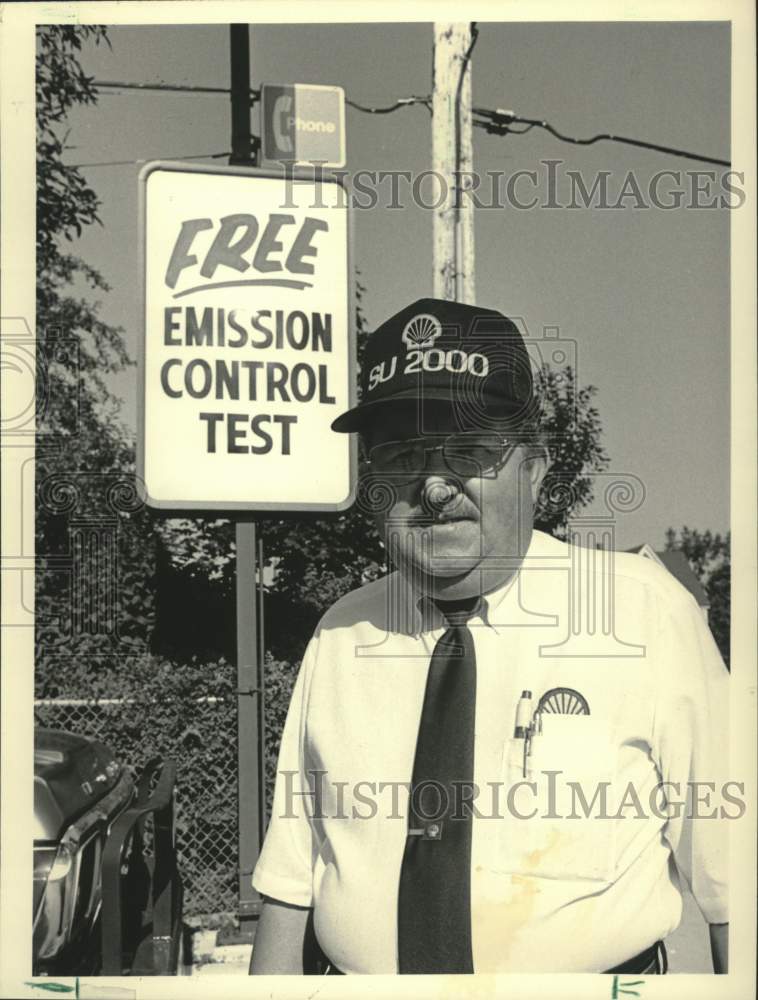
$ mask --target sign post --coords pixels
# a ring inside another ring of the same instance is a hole
[[[144,481],[148,504],[168,512],[215,511],[236,517],[240,806],[240,918],[243,925],[258,914],[250,877],[262,843],[263,823],[260,621],[255,620],[256,513],[337,512],[352,505],[355,490],[356,452],[353,437],[330,432],[331,420],[354,404],[353,373],[355,369],[347,194],[334,178],[301,173],[295,167],[275,172],[240,166],[212,167],[156,161],[141,172],[141,235],[145,333],[141,342],[138,471]]]
[[[265,699],[264,654],[260,642],[263,626],[263,561],[258,559],[260,544],[254,517],[241,513],[235,520],[235,552],[237,712],[238,882],[238,914],[241,931],[247,931],[251,923],[260,913],[260,900],[252,885],[252,874],[265,834]],[[230,165],[257,166],[257,149],[253,148],[250,120],[250,33],[248,24],[230,24],[231,140]]]

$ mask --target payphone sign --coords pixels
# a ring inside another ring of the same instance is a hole
[[[345,163],[344,93],[341,87],[294,84],[283,86],[264,84],[262,90],[262,111],[263,155],[266,160],[283,164],[318,164],[328,167],[342,167]]]

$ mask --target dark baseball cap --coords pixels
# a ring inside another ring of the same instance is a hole
[[[359,431],[386,415],[389,406],[411,401],[434,405],[446,404],[453,407],[461,425],[483,430],[510,429],[534,418],[536,407],[531,363],[522,337],[513,321],[495,310],[433,298],[423,298],[407,306],[388,319],[369,335],[362,364],[360,404],[335,419],[331,429],[340,432]]]

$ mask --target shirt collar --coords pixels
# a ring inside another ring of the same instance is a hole
[[[437,630],[445,626],[444,618],[432,599],[422,592],[418,581],[413,579],[413,574],[407,574],[397,571],[390,576],[391,584],[401,588],[400,600],[392,602],[398,609],[402,607],[404,614],[403,621],[399,630],[415,636]],[[539,533],[533,531],[529,547],[520,566],[509,580],[500,586],[482,595],[480,608],[470,621],[474,624],[481,623],[497,632],[502,628],[496,623],[504,618],[495,614],[506,599],[517,593],[518,587],[517,581],[523,565],[529,558],[535,547]]]

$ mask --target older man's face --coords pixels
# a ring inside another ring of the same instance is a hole
[[[480,473],[471,462],[458,473],[449,469],[440,450],[426,452],[425,461],[407,471],[379,471],[374,467],[370,472],[392,487],[395,502],[377,517],[377,525],[398,567],[420,573],[427,591],[452,598],[490,590],[512,575],[526,552],[532,533],[534,503],[547,466],[546,455],[531,455],[518,443],[506,450],[498,467]],[[378,420],[363,440],[369,450],[378,445],[419,437],[414,416],[398,409]],[[441,443],[443,436],[457,432],[452,412],[444,410],[425,412],[423,431],[433,445]],[[458,452],[466,463],[465,439],[460,439],[465,446]]]

